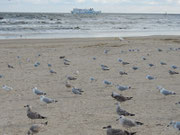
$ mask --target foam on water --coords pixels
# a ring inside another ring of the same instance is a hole
[[[15,38],[58,38],[81,37],[105,37],[128,36],[135,36],[158,35],[180,35],[180,15],[176,14],[116,14],[111,14],[87,15],[74,15],[67,13],[8,13],[0,13],[0,39]]]

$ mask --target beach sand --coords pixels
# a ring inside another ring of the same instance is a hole
[[[179,133],[172,127],[166,127],[171,120],[180,121],[180,108],[174,104],[180,100],[180,79],[179,75],[169,75],[168,70],[171,69],[171,64],[180,67],[180,50],[171,50],[168,48],[180,48],[180,36],[150,36],[148,37],[128,37],[121,41],[117,38],[99,38],[65,39],[28,39],[0,40],[0,72],[4,77],[0,79],[0,135],[25,135],[32,124],[26,115],[26,108],[23,106],[27,104],[31,105],[33,110],[48,118],[48,126],[38,135],[105,135],[106,131],[101,128],[111,124],[114,128],[125,129],[115,120],[119,117],[116,113],[116,101],[110,96],[113,91],[126,96],[133,96],[132,100],[120,104],[122,108],[137,115],[128,117],[144,123],[144,125],[128,129],[128,131],[137,132],[137,135],[174,135]],[[74,81],[69,82],[77,88],[81,88],[85,92],[81,95],[72,94],[71,88],[65,88],[66,75],[73,75],[79,70],[78,79]],[[48,97],[58,100],[59,102],[46,105],[40,101],[39,96],[33,94],[32,88],[35,87],[46,92]],[[115,86],[104,87],[103,80],[107,80],[116,84],[127,85],[132,87],[131,89],[123,92],[117,90]],[[166,96],[160,94],[156,87],[159,85],[178,94]],[[64,65],[63,60],[58,57],[64,56],[71,61],[69,66]],[[12,87],[13,91],[6,91],[2,89],[2,85],[6,85]],[[107,71],[101,70],[100,64],[105,64],[111,69]],[[118,60],[118,57],[131,64],[123,66]],[[50,74],[48,64],[52,64],[51,68],[58,74]],[[156,76],[156,80],[147,80],[146,75]],[[119,73],[120,70],[127,72],[128,76],[120,76]],[[138,49],[141,51],[129,52],[127,49]],[[90,82],[90,77],[97,78],[96,82]],[[131,66],[139,66],[138,70],[134,71]],[[35,124],[47,121],[45,120],[36,120]],[[40,62],[39,67],[34,67],[35,62]],[[103,53],[105,49],[110,50],[107,55]],[[155,67],[148,67],[149,63],[155,64]],[[161,61],[166,62],[168,65],[160,65]],[[14,66],[14,69],[8,68],[8,64]],[[143,55],[148,60],[142,60]],[[158,52],[158,48],[162,49],[162,52]],[[180,68],[175,70],[180,72]],[[96,60],[92,59],[96,56]]]

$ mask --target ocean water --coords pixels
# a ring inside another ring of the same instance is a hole
[[[159,35],[180,35],[180,14],[132,14],[104,13],[97,15],[73,15],[69,13],[0,13],[0,39],[5,39],[28,38],[57,38],[88,37],[115,37],[136,36]]]

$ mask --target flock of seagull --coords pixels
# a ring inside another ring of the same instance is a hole
[[[103,127],[103,129],[107,129],[106,134],[109,135],[133,135],[137,133],[135,132],[129,132],[128,130],[129,128],[143,125],[144,123],[129,118],[127,117],[135,116],[135,114],[126,110],[122,108],[120,103],[125,102],[132,99],[134,97],[127,97],[115,92],[112,92],[111,97],[117,101],[116,106],[116,112],[118,116],[117,122],[118,121],[125,128],[127,128],[127,130],[115,129],[110,125]],[[76,80],[79,73],[79,71],[76,71],[76,76],[66,76],[65,86],[72,89],[72,93],[74,94],[81,95],[84,91],[82,89],[74,87],[75,86],[71,85],[71,81]],[[54,103],[59,102],[55,99],[52,99],[46,96],[46,93],[36,87],[32,88],[32,92],[40,97],[40,101],[45,103],[46,104]],[[27,117],[33,121],[34,123],[36,119],[44,119],[46,120],[49,119],[45,116],[43,116],[37,112],[33,111],[32,106],[28,105],[23,106],[27,109]],[[48,122],[49,121],[46,121],[46,122],[38,124],[32,124],[27,133],[27,135],[31,135],[35,134],[39,132],[47,126]],[[107,80],[103,80],[103,84],[107,87],[110,86],[114,86],[120,91],[124,91],[132,88],[130,87],[132,86],[128,86],[116,84]],[[166,89],[161,86],[157,86],[157,88],[161,94],[165,96],[170,95],[175,95],[176,93],[172,91]],[[169,75],[176,75],[180,73],[175,70],[179,68],[175,65],[172,65],[170,70],[168,71]],[[180,130],[180,122],[171,121],[168,126],[172,126],[177,129]],[[60,56],[59,58],[63,60],[64,65],[68,66],[69,64],[70,66],[71,61],[65,58],[65,56]],[[103,71],[108,72],[111,68],[106,65],[101,64],[100,66]],[[13,90],[13,88],[3,84],[2,89],[9,91]],[[124,66],[130,64],[130,63],[121,59],[117,60]],[[57,72],[51,69],[52,64],[48,64],[49,69],[50,68],[49,72],[52,74],[57,74]],[[151,80],[157,79],[158,78],[147,74],[146,79]],[[128,75],[128,73],[123,71],[119,71],[120,76]],[[96,81],[98,80],[90,76],[90,79],[91,83]],[[140,51],[139,49],[130,49],[129,52]],[[33,67],[38,67],[40,64],[40,62],[36,62]],[[133,70],[137,70],[140,68],[136,66],[133,66],[132,68]],[[111,50],[104,50],[104,54],[108,54]],[[151,67],[155,66],[154,64],[150,63],[149,62],[148,66]],[[8,63],[8,68],[13,68],[15,67],[9,64]],[[161,65],[168,65],[164,62],[160,62]],[[142,60],[146,61],[146,57],[142,57]],[[156,50],[160,52],[164,51],[161,49]],[[96,60],[96,57],[93,57],[93,60]],[[180,105],[180,102],[175,103]],[[170,48],[171,51],[174,48]],[[179,48],[176,49],[180,50]]]
[[[112,92],[111,96],[116,100],[119,102],[115,104],[117,105],[116,109],[116,113],[120,116],[119,117],[117,120],[122,126],[128,129],[136,126],[143,125],[144,123],[137,121],[133,119],[127,118],[129,116],[135,116],[135,114],[129,112],[123,109],[120,105],[120,103],[127,101],[132,99],[134,97],[126,97],[121,94],[115,93],[117,92]],[[135,132],[130,132],[126,130],[116,129],[112,128],[111,124],[107,126],[102,128],[108,130],[106,131],[107,135],[133,135],[137,133]],[[176,93],[172,91],[166,89],[161,86],[157,86],[157,88],[161,94],[165,95],[163,96],[172,95],[176,95]],[[103,83],[108,86],[109,85],[115,85],[119,91],[122,91],[126,90],[131,89],[131,86],[128,86],[116,85],[106,80]],[[178,121],[171,121],[167,127],[172,126],[180,131],[180,122]],[[175,75],[180,73],[176,71],[173,71],[178,68],[176,65],[172,65],[171,67],[173,70],[170,69],[168,72],[170,75]],[[148,75],[147,74],[146,79],[151,80],[157,79],[158,78],[150,75]],[[131,63],[121,60],[123,59],[118,59],[119,62],[123,64],[121,65],[127,65]],[[101,65],[102,70],[110,70],[110,68],[109,67],[105,65]],[[121,71],[119,73],[122,77],[123,75],[127,75],[129,74],[123,71]],[[133,66],[132,68],[133,70],[137,70],[139,69],[137,66]],[[150,62],[149,67],[151,67],[156,66]],[[177,49],[170,48],[170,50],[180,50],[180,48],[175,48]],[[168,65],[164,62],[160,62],[161,65]],[[159,53],[160,52],[164,51],[162,49],[158,49]],[[108,50],[103,52],[107,54],[110,51]],[[142,60],[146,60],[146,58],[142,56]],[[133,50],[129,50],[129,52],[135,51],[134,49]],[[180,104],[180,102],[178,102],[175,104]],[[135,50],[138,51],[139,51],[139,49]]]

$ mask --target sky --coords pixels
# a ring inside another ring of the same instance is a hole
[[[0,0],[0,12],[49,12],[66,13],[70,13],[70,11],[74,8],[93,8],[96,10],[100,10],[104,13],[167,13],[179,13],[180,15],[180,0]]]

